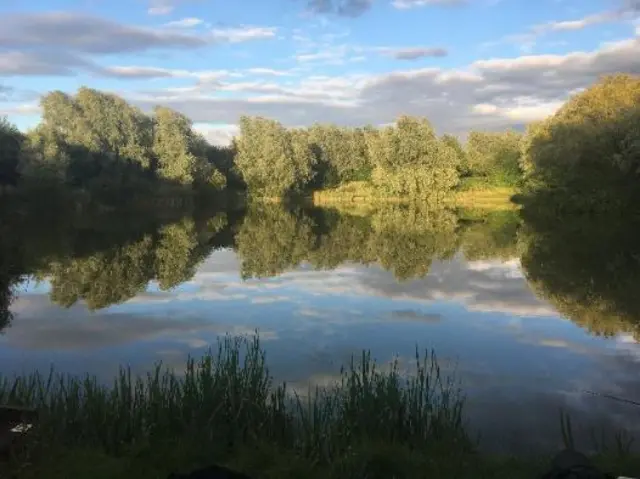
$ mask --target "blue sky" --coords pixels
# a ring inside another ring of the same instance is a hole
[[[327,121],[348,125],[390,123],[401,113],[427,116],[439,131],[460,134],[472,129],[494,129],[517,126],[552,113],[568,96],[593,82],[601,75],[618,71],[640,73],[639,0],[244,0],[235,2],[212,0],[3,0],[0,5],[0,111],[24,130],[38,123],[38,96],[55,88],[71,92],[83,85],[114,92],[146,110],[157,104],[166,104],[188,115],[212,142],[227,142],[241,113],[273,117],[292,127]]]

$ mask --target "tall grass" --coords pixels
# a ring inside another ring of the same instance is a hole
[[[158,364],[146,377],[133,377],[130,370],[123,368],[111,386],[101,385],[95,377],[71,377],[52,372],[45,374],[35,373],[24,377],[0,378],[0,403],[34,407],[40,412],[38,439],[64,447],[85,447],[96,448],[108,454],[118,455],[132,448],[174,441],[202,451],[221,452],[251,445],[269,443],[326,464],[358,444],[373,441],[390,444],[400,443],[411,448],[452,447],[467,450],[471,444],[464,431],[462,420],[463,399],[453,380],[442,375],[434,355],[416,355],[416,372],[408,376],[401,373],[396,362],[388,371],[381,371],[366,351],[343,369],[335,387],[314,390],[304,399],[288,390],[286,384],[274,384],[266,365],[265,355],[258,338],[251,339],[226,337],[219,342],[217,351],[211,351],[199,360],[189,359],[183,376]]]

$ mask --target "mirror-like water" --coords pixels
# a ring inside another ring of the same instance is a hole
[[[555,447],[559,438],[559,408],[570,409],[576,421],[596,427],[640,429],[635,407],[583,392],[593,391],[629,399],[640,399],[637,290],[638,258],[631,224],[598,224],[586,221],[560,225],[540,220],[523,220],[517,211],[442,211],[390,206],[350,215],[333,210],[266,205],[214,214],[193,214],[162,219],[118,218],[107,215],[85,220],[44,218],[37,225],[21,223],[2,236],[2,296],[11,314],[0,340],[0,372],[7,374],[50,369],[77,374],[89,372],[109,382],[121,364],[129,364],[137,372],[147,371],[158,361],[179,370],[189,354],[198,355],[213,345],[220,334],[252,334],[259,331],[273,376],[304,393],[310,385],[329,385],[352,355],[369,348],[380,364],[397,358],[401,366],[410,368],[416,350],[435,349],[443,369],[456,374],[468,399],[466,412],[473,426],[482,431],[483,445],[519,451],[532,446]]]

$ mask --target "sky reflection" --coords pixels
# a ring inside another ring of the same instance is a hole
[[[640,353],[633,338],[623,335],[610,339],[593,336],[556,313],[554,309],[531,292],[516,261],[466,261],[459,255],[448,261],[435,261],[427,277],[401,282],[381,267],[345,264],[331,271],[316,271],[305,265],[270,279],[241,280],[239,260],[232,250],[218,250],[206,258],[193,278],[170,291],[161,291],[155,283],[127,302],[91,312],[81,301],[67,309],[49,302],[47,282],[25,284],[12,308],[17,318],[0,339],[0,372],[11,374],[38,369],[46,371],[54,363],[56,370],[80,375],[88,371],[109,382],[121,363],[130,365],[135,372],[147,371],[158,361],[180,372],[188,355],[203,354],[223,334],[252,334],[257,330],[267,351],[269,365],[276,380],[286,380],[303,393],[309,385],[326,385],[337,378],[340,366],[363,349],[368,349],[383,364],[397,357],[402,364],[410,365],[416,348],[436,351],[446,372],[455,372],[469,399],[467,410],[472,426],[482,429],[487,446],[521,451],[530,446],[553,447],[557,439],[559,406],[571,408],[578,418],[609,425],[624,425],[640,431],[640,423],[628,406],[585,395],[582,390],[593,390],[630,398],[640,398],[640,382],[636,376]]]

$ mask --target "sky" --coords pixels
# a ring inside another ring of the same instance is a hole
[[[553,113],[569,97],[610,72],[640,73],[640,0],[135,0],[0,0],[0,112],[25,131],[39,122],[39,96],[56,89],[72,93],[82,85],[115,93],[147,112],[158,103],[185,113],[211,143],[226,144],[237,131],[236,124],[242,114],[275,118],[288,126],[305,126],[319,121],[351,126],[391,124],[399,114],[427,116],[438,132],[463,135],[471,129],[492,130],[519,127]]]

